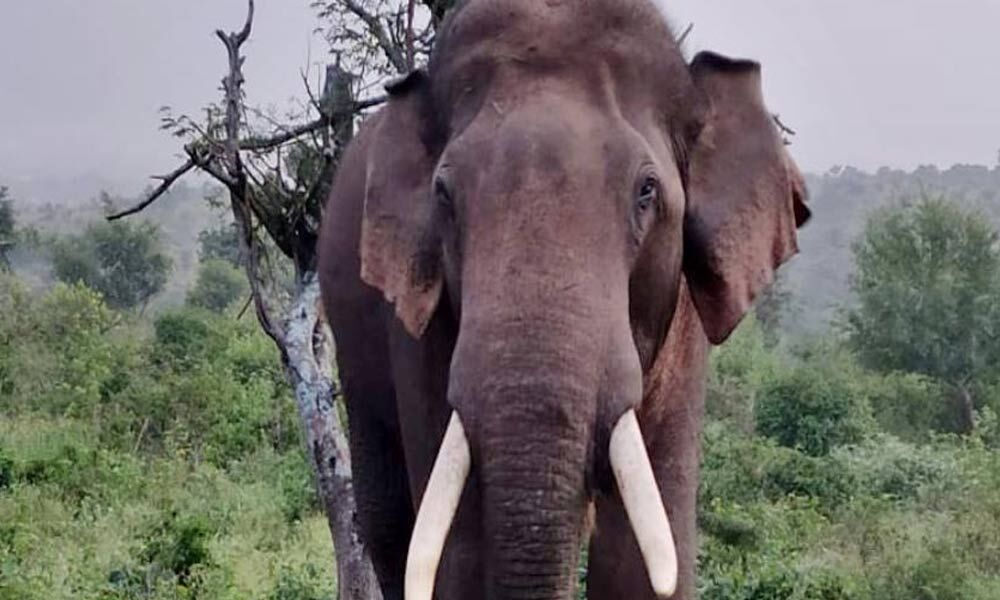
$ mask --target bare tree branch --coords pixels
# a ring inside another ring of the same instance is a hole
[[[416,0],[408,0],[407,9],[406,38],[407,60],[408,70],[412,70],[415,65],[414,31],[413,26]]]
[[[366,26],[393,67],[400,73],[407,73],[408,65],[406,59],[398,46],[392,42],[390,36],[379,20],[377,16],[369,12],[355,0],[341,0],[342,4],[353,14],[364,22]]]
[[[196,165],[194,161],[190,159],[168,175],[153,177],[161,181],[160,185],[154,190],[141,202],[123,211],[108,216],[106,220],[111,221],[118,220],[141,212],[157,200],[168,191],[175,182],[193,169]]]
[[[338,113],[328,116],[322,116],[310,122],[288,129],[288,130],[266,138],[252,138],[242,141],[239,149],[249,151],[260,151],[272,149],[285,144],[302,136],[322,129],[330,125],[339,118],[348,118],[361,111],[381,104],[387,101],[386,95],[373,98],[355,103],[352,110],[345,113]]]
[[[794,136],[798,134],[782,122],[779,114],[772,114],[772,117],[775,123],[782,135],[784,145],[788,146],[791,145],[791,141],[788,136]]]
[[[692,32],[694,28],[694,24],[692,21],[677,39],[677,45],[679,46],[683,45],[686,40]]]

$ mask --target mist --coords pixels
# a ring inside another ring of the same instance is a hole
[[[1000,19],[1000,3],[989,0],[944,3],[930,0],[830,1],[770,0],[752,3],[723,0],[658,0],[677,30],[695,24],[685,48],[690,54],[706,48],[763,62],[768,103],[796,133],[794,155],[805,170],[819,174],[838,164],[871,170],[884,166],[908,169],[927,163],[945,167],[958,163],[996,165],[1000,143],[1000,78],[989,75],[987,60],[1000,55],[1000,37],[994,34]],[[245,12],[244,0],[141,2],[130,0],[39,0],[5,3],[0,28],[0,178],[24,201],[92,196],[102,189],[128,195],[138,194],[151,175],[171,170],[177,161],[178,141],[158,130],[160,106],[169,105],[177,112],[194,113],[216,97],[225,57],[213,33],[216,27],[238,28]],[[301,74],[330,60],[324,43],[313,31],[318,23],[307,0],[260,0],[253,36],[247,48],[247,93],[252,103],[282,111],[294,109],[304,96]]]

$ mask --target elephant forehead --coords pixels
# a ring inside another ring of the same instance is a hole
[[[467,0],[441,31],[430,67],[436,98],[443,111],[442,117],[460,127],[498,95],[532,95],[533,82],[562,78],[606,105],[608,98],[628,114],[658,106],[660,110],[672,111],[684,105],[692,86],[686,64],[663,14],[650,0]]]
[[[640,62],[650,59],[662,60],[665,51],[672,45],[673,37],[662,11],[650,0],[468,0],[463,3],[446,25],[438,41],[437,61],[439,66],[483,57],[542,65],[549,61],[563,65],[574,63],[584,65],[616,53],[630,62]]]

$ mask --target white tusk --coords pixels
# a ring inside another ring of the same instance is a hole
[[[676,589],[678,570],[675,546],[669,520],[666,513],[643,440],[635,410],[630,410],[621,417],[611,434],[609,451],[611,464],[623,503],[644,560],[653,590],[659,598],[670,598]]]
[[[470,450],[463,426],[457,412],[453,412],[427,485],[415,523],[408,552],[406,567],[404,596],[405,600],[432,600],[437,569],[443,552],[448,533],[457,510],[471,464]]]

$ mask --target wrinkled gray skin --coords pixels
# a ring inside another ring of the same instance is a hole
[[[695,493],[707,347],[726,338],[780,264],[796,252],[796,228],[808,218],[800,175],[789,158],[761,98],[759,65],[703,53],[687,65],[664,19],[650,0],[468,0],[444,25],[430,67],[390,86],[391,102],[366,123],[344,157],[327,209],[320,245],[323,298],[338,345],[338,364],[347,399],[352,457],[362,529],[387,599],[399,599],[412,524],[451,411],[457,410],[468,434],[473,466],[437,577],[438,599],[569,599],[574,595],[580,546],[591,535],[588,596],[601,599],[652,598],[650,585],[608,465],[608,434],[623,412],[635,407],[677,544],[681,578],[676,598],[694,598]]]

